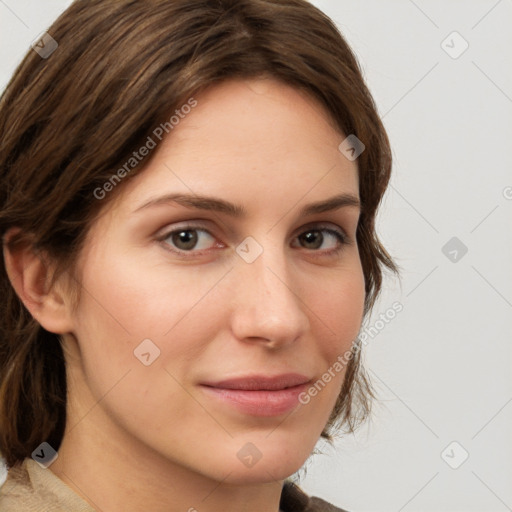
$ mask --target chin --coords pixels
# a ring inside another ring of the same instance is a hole
[[[254,466],[250,468],[242,467],[236,465],[230,468],[231,472],[227,478],[223,474],[224,482],[231,485],[245,485],[270,483],[287,479],[301,468],[307,457],[300,463],[295,463],[295,461],[265,461],[261,460]]]
[[[225,458],[222,465],[223,479],[228,473],[229,475],[225,482],[230,484],[237,485],[256,483],[269,483],[278,480],[283,480],[289,477],[300,469],[310,455],[315,443],[309,451],[309,447],[298,443],[292,444],[276,437],[276,442],[265,441],[252,443],[246,440],[241,444],[237,442],[237,449],[236,456],[230,460]]]

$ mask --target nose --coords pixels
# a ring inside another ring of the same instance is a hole
[[[265,247],[263,253],[251,264],[239,259],[232,277],[237,283],[232,289],[232,299],[231,322],[233,334],[238,340],[251,343],[261,343],[270,348],[277,348],[292,344],[307,332],[309,325],[309,318],[306,313],[308,309],[300,292],[297,288],[297,276],[292,275],[291,267],[283,248],[271,250]],[[296,281],[293,287],[294,276]]]

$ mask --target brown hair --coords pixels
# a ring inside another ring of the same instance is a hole
[[[352,51],[328,16],[304,0],[76,0],[47,31],[59,46],[46,59],[31,49],[15,72],[0,100],[0,236],[13,226],[21,231],[7,242],[10,247],[26,243],[58,264],[55,278],[65,270],[76,276],[74,266],[89,228],[103,208],[122,189],[123,183],[143,170],[151,158],[151,153],[101,202],[94,195],[132,155],[133,151],[143,146],[149,135],[191,96],[216,83],[235,78],[272,77],[308,93],[326,109],[343,135],[355,134],[367,148],[357,159],[362,207],[357,238],[366,285],[365,318],[371,310],[380,291],[384,267],[398,274],[399,270],[378,239],[375,230],[375,216],[388,183],[391,170],[391,153],[387,137]],[[31,316],[10,284],[1,254],[0,258],[0,450],[9,467],[29,456],[43,440],[58,448],[63,435],[66,416],[66,382],[65,361],[59,336],[43,329]],[[328,439],[335,424],[351,431],[368,416],[372,389],[361,365],[359,350],[355,350],[347,368],[344,384],[329,422],[321,436]]]

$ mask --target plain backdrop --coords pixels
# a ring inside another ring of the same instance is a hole
[[[443,1],[439,0],[315,0],[316,4],[336,22],[356,53],[392,142],[395,171],[379,217],[379,236],[403,270],[401,282],[388,277],[381,300],[366,325],[372,328],[365,351],[365,361],[380,396],[371,421],[356,434],[338,440],[334,448],[319,444],[324,455],[314,455],[300,474],[303,488],[353,512],[442,512],[497,512],[512,510],[512,374],[512,75],[512,0]],[[32,42],[70,2],[62,0],[0,0],[0,91]],[[398,300],[404,309],[386,323],[379,319]]]

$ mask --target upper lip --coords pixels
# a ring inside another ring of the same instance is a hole
[[[213,382],[205,382],[201,385],[222,389],[245,390],[249,391],[264,390],[272,391],[273,390],[279,390],[304,384],[310,381],[311,379],[303,375],[295,373],[288,373],[274,376],[253,375]]]

